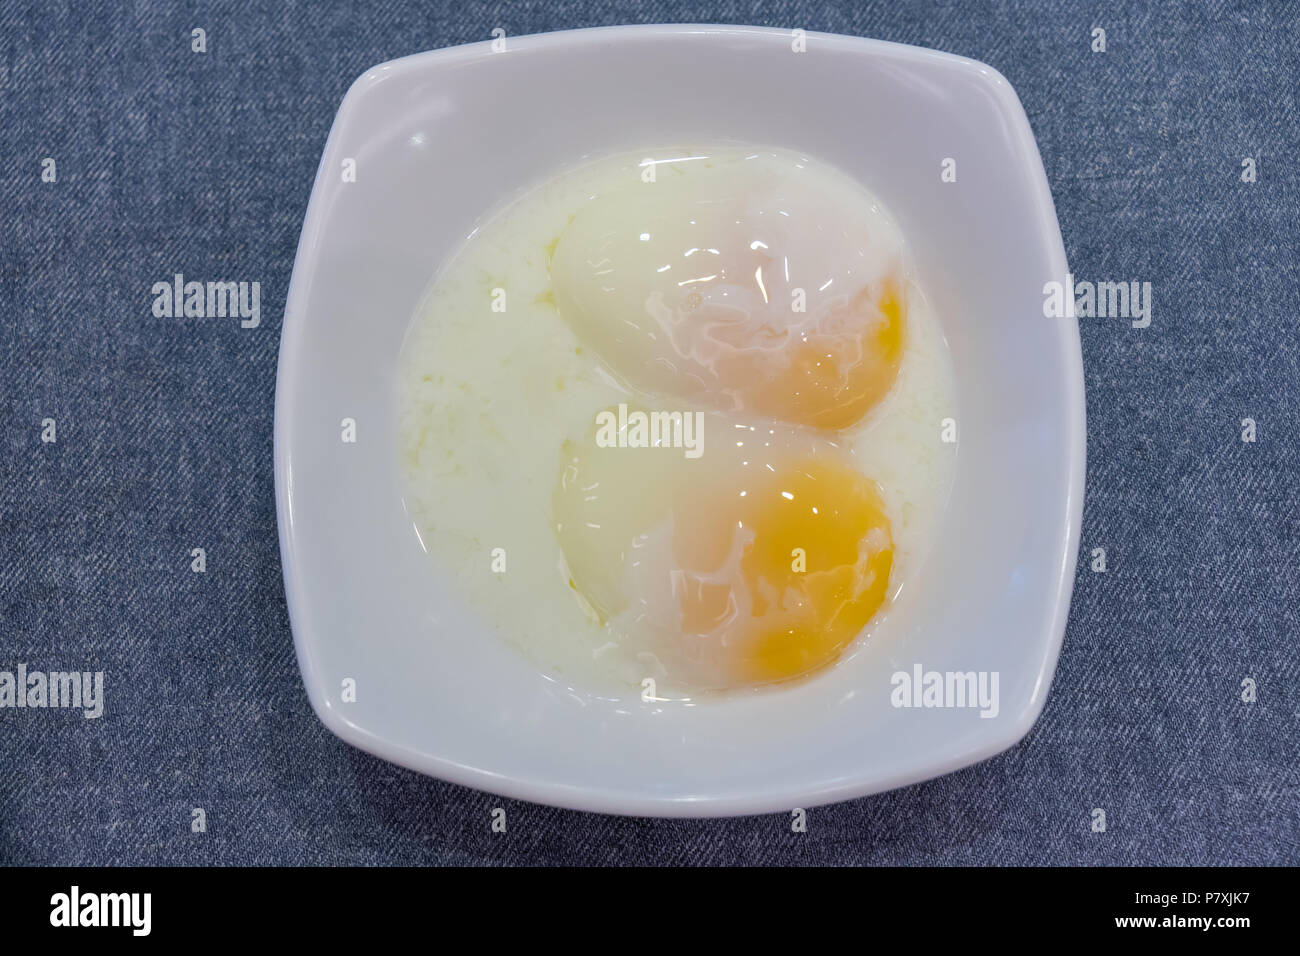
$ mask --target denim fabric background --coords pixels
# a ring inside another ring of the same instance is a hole
[[[0,711],[0,861],[12,863],[1295,863],[1300,861],[1300,667],[1300,354],[1296,327],[1300,270],[1300,5],[1092,4],[732,2],[384,3],[18,3],[0,2],[0,402],[4,447],[0,489],[0,668],[106,670],[107,713],[96,721],[68,711]],[[335,111],[350,82],[370,65],[399,55],[486,38],[499,25],[512,35],[592,25],[683,20],[749,23],[872,36],[984,59],[1012,80],[1037,136],[1076,276],[1154,282],[1154,322],[1140,331],[1121,319],[1081,319],[1088,402],[1088,495],[1069,632],[1045,714],[1021,745],[977,767],[899,791],[811,812],[807,834],[791,834],[787,815],[715,822],[608,818],[506,801],[511,832],[491,835],[488,810],[502,801],[385,764],[336,740],[311,713],[295,664],[282,586],[272,480],[272,414],[281,313],[312,179]],[[150,285],[175,273],[262,282],[262,327],[248,332],[232,321],[154,319]],[[209,53],[190,53],[189,30],[206,28]],[[191,574],[189,550],[207,548],[207,574]],[[1089,51],[1091,27],[1107,29],[1108,53]],[[39,442],[44,417],[58,420],[58,444]],[[207,809],[208,833],[190,833],[193,806]],[[1110,570],[1092,573],[1088,553],[1105,546]],[[45,156],[58,160],[58,184],[39,181]],[[1107,832],[1089,832],[1091,808],[1107,809]],[[1258,682],[1258,703],[1240,701],[1242,678]],[[1258,421],[1258,442],[1240,441],[1242,418]],[[1239,180],[1245,156],[1258,161],[1258,182]]]

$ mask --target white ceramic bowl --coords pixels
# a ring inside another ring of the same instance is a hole
[[[345,741],[387,759],[447,780],[512,797],[609,813],[704,816],[782,811],[850,798],[930,778],[992,756],[1024,737],[1043,707],[1063,637],[1076,560],[1084,478],[1085,420],[1080,339],[1073,321],[1043,318],[1043,283],[1064,278],[1067,265],[1048,185],[1024,111],[1006,78],[982,63],[917,48],[842,36],[808,34],[801,53],[791,32],[747,27],[652,26],[596,29],[507,39],[504,53],[485,43],[408,56],[368,70],[348,91],[332,127],[311,195],[284,316],[275,415],[276,493],[287,599],[304,685],[322,722]],[[947,335],[956,376],[959,450],[954,492],[933,554],[904,614],[846,662],[794,687],[693,707],[604,699],[547,680],[512,646],[483,634],[449,582],[437,579],[403,506],[397,463],[394,379],[401,342],[433,274],[488,211],[585,156],[663,144],[724,139],[802,150],[858,178],[888,205],[912,243],[919,274]],[[971,709],[895,708],[890,675],[919,663],[927,670],[999,673],[999,714],[988,719]],[[956,159],[957,182],[940,182],[941,162]],[[344,418],[356,421],[357,442],[340,441]],[[355,160],[356,182],[343,181],[346,159]]]

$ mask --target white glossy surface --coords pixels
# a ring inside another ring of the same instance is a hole
[[[1005,78],[983,64],[929,51],[848,37],[808,35],[806,53],[792,53],[788,32],[742,27],[612,27],[509,40],[504,54],[482,44],[423,54],[377,66],[353,84],[335,120],[313,191],[286,305],[276,400],[276,487],[287,598],[304,684],[320,718],[343,739],[388,759],[452,781],[519,798],[607,812],[665,815],[710,815],[779,811],[858,796],[932,777],[993,755],[1020,740],[1042,709],[1063,635],[1076,557],[1084,471],[1084,408],[1079,337],[1073,322],[1042,318],[1042,284],[1065,277],[1066,262],[1047,183],[1025,115]],[[726,139],[803,150],[855,177],[884,200],[912,244],[918,272],[948,336],[957,381],[960,451],[953,499],[923,583],[910,599],[904,640],[868,646],[828,674],[789,689],[687,707],[596,698],[546,680],[514,649],[478,634],[446,582],[436,581],[401,504],[392,385],[403,335],[438,265],[486,213],[580,157],[691,139]],[[1000,716],[982,720],[973,709],[899,710],[890,706],[890,674],[919,662],[927,669],[1000,672]],[[958,183],[939,182],[944,157],[958,160]],[[340,442],[340,420],[358,421],[358,443]],[[343,679],[356,680],[357,701],[339,702]],[[357,183],[342,182],[343,159],[356,159]]]

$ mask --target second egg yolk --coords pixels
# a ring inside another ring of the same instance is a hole
[[[873,483],[842,462],[813,459],[782,466],[778,470],[759,469],[738,487],[734,483],[708,482],[674,505],[673,523],[674,590],[687,657],[699,660],[706,682],[735,686],[783,681],[814,671],[835,661],[886,600],[894,549],[884,507]]]

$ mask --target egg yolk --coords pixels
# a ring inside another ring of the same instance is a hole
[[[893,545],[882,502],[872,482],[843,463],[811,460],[777,471],[761,470],[739,488],[718,483],[709,484],[676,502],[673,515],[673,590],[680,614],[680,630],[686,658],[702,665],[700,674],[725,674],[732,685],[769,683],[797,677],[834,662],[885,601],[893,558]]]
[[[891,388],[896,378],[904,347],[905,307],[898,280],[892,277],[876,286],[864,288],[845,305],[833,308],[814,329],[789,334],[795,341],[785,346],[776,364],[762,351],[746,350],[719,356],[713,366],[722,387],[734,397],[737,406],[745,411],[781,420],[826,429],[845,429],[860,420]]]

